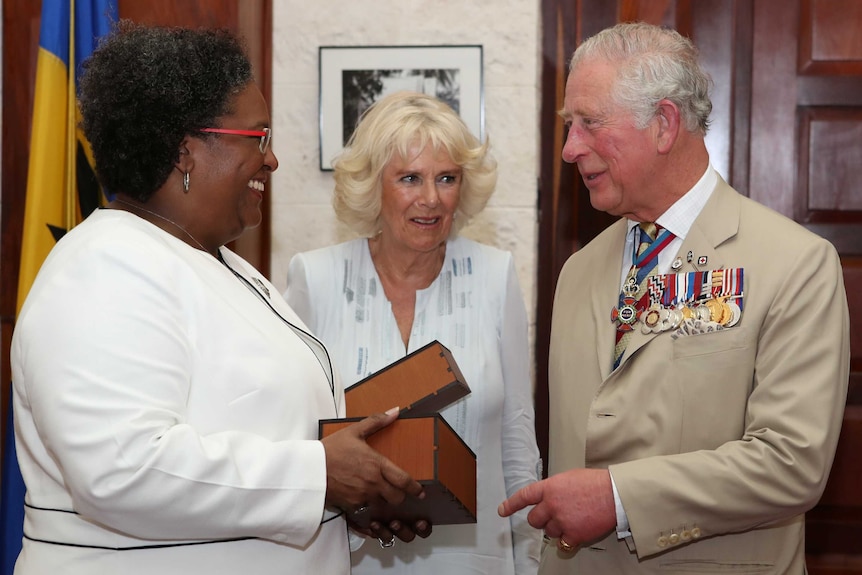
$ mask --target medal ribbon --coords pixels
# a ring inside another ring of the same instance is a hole
[[[624,289],[620,294],[619,305],[612,314],[612,318],[617,318],[617,312],[625,306],[627,300],[635,299],[637,311],[643,311],[648,305],[650,292],[646,280],[648,276],[655,275],[659,253],[672,242],[675,236],[669,231],[661,228],[652,222],[643,222],[639,224],[640,237],[632,259],[633,266],[628,276],[633,276],[637,286],[636,294],[628,295]],[[619,365],[632,330],[631,324],[638,320],[627,324],[618,324],[613,359],[613,369]]]
[[[650,264],[654,258],[657,258],[660,252],[674,239],[674,235],[669,230],[663,230],[648,246],[642,253],[638,254],[637,248],[633,256],[633,266],[637,267],[640,275],[640,270],[647,270],[651,268]],[[642,236],[647,233],[642,230],[641,234]],[[639,284],[642,279],[639,277]],[[640,240],[642,245],[644,240]]]

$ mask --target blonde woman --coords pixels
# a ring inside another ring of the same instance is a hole
[[[478,520],[476,524],[435,526],[430,538],[388,548],[368,542],[352,555],[353,573],[457,574],[461,573],[528,574],[537,572],[540,532],[528,526],[525,513],[503,519],[496,514],[497,504],[512,492],[539,479],[539,456],[535,439],[525,307],[510,253],[457,236],[458,229],[483,209],[496,184],[496,166],[487,143],[478,142],[451,107],[430,96],[403,91],[381,99],[364,114],[344,152],[334,162],[335,180],[334,207],[338,218],[358,234],[360,239],[297,255],[290,261],[286,299],[331,352],[347,386],[436,339],[451,350],[473,392],[443,411],[443,417],[478,455]],[[399,524],[388,526],[397,534]]]

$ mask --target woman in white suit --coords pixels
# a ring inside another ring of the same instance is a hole
[[[396,413],[376,415],[318,442],[317,419],[343,416],[343,391],[324,348],[263,276],[224,245],[261,221],[260,205],[266,181],[279,164],[270,147],[269,114],[239,41],[225,32],[145,27],[123,22],[89,59],[79,88],[84,131],[92,147],[100,182],[116,196],[60,240],[45,262],[18,317],[12,345],[17,452],[27,489],[23,548],[16,565],[15,575],[58,573],[75,575],[124,574],[349,573],[349,550],[344,513],[380,496],[392,502],[421,493],[421,485],[365,444],[363,437],[390,422]]]

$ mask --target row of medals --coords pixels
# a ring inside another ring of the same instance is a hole
[[[711,322],[719,329],[735,326],[741,318],[741,310],[738,305],[727,296],[718,296],[696,302],[683,302],[679,307],[663,307],[656,303],[643,313],[642,325],[641,329],[644,334],[655,333],[678,329],[685,321],[694,321]]]
[[[618,322],[618,331],[630,331],[643,315],[641,331],[645,334],[656,333],[677,329],[686,324],[705,324],[709,331],[731,327],[737,324],[742,314],[741,309],[734,299],[743,295],[712,295],[706,298],[701,297],[694,301],[684,301],[679,304],[665,307],[655,301],[645,310],[638,309],[636,305],[638,288],[636,277],[629,275],[622,290],[626,296],[620,306],[612,311],[612,321]],[[713,288],[722,288],[722,283],[719,274],[713,274]]]

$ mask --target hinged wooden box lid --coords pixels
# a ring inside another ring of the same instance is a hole
[[[346,417],[365,417],[398,406],[405,415],[424,415],[436,413],[471,392],[449,349],[435,340],[401,359],[345,389]]]
[[[401,505],[391,506],[384,502],[372,503],[366,512],[351,517],[358,525],[367,526],[371,520],[386,522],[396,519],[412,522],[425,518],[434,525],[476,523],[476,456],[439,414],[427,416],[399,418],[390,425],[368,437],[367,443],[408,473],[423,486],[426,494],[424,500],[409,496]],[[321,420],[319,426],[320,438],[324,437],[362,419],[358,418]]]

